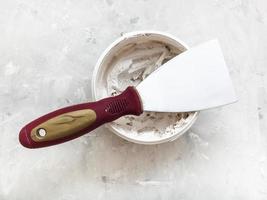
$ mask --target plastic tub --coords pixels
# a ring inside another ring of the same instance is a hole
[[[105,97],[109,96],[107,89],[107,78],[111,70],[110,62],[118,55],[118,52],[123,51],[124,47],[132,43],[136,43],[140,44],[151,41],[159,42],[173,47],[182,52],[187,50],[189,48],[185,43],[171,35],[163,32],[153,31],[139,31],[137,32],[133,32],[127,33],[113,42],[102,54],[99,59],[94,69],[92,80],[92,95],[94,100],[98,100]],[[116,123],[109,123],[105,125],[107,128],[119,136],[129,141],[140,144],[157,144],[169,141],[172,141],[176,139],[188,130],[194,123],[198,116],[199,112],[190,113],[189,117],[185,123],[178,130],[171,134],[152,135],[154,133],[145,133],[137,134],[127,128],[116,125]]]

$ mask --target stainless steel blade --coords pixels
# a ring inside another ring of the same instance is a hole
[[[237,99],[232,84],[223,56],[221,49],[217,40],[212,40],[210,41],[188,50],[177,56],[159,68],[138,85],[137,88],[142,100],[144,110],[150,111],[167,112],[175,112],[196,111],[220,106],[232,103],[238,100]]]

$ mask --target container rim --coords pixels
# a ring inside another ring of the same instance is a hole
[[[93,71],[93,73],[91,81],[91,87],[92,99],[94,100],[98,100],[96,97],[96,82],[101,65],[105,57],[112,48],[122,41],[128,38],[133,37],[138,37],[138,35],[153,34],[160,35],[171,39],[174,40],[182,46],[187,50],[189,48],[187,44],[176,37],[168,33],[162,31],[148,30],[141,30],[139,31],[134,31],[125,33],[110,44],[103,52],[98,59]],[[198,117],[199,113],[199,111],[195,111],[191,121],[185,126],[183,130],[169,137],[162,139],[150,141],[146,141],[138,140],[131,138],[128,137],[124,134],[122,134],[113,127],[109,123],[104,125],[109,129],[109,130],[122,138],[126,139],[128,141],[140,144],[144,144],[148,145],[164,143],[165,142],[172,141],[176,139],[180,136],[184,134],[194,123]]]

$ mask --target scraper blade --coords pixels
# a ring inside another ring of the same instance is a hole
[[[233,103],[237,100],[227,68],[224,59],[220,46],[217,40],[212,40],[188,50],[180,54],[156,70],[136,87],[141,98],[144,110],[162,112],[176,112],[197,111],[211,108]]]

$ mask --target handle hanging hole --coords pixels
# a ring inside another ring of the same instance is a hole
[[[45,129],[41,128],[40,128],[36,131],[36,135],[41,138],[45,137],[47,133]]]

